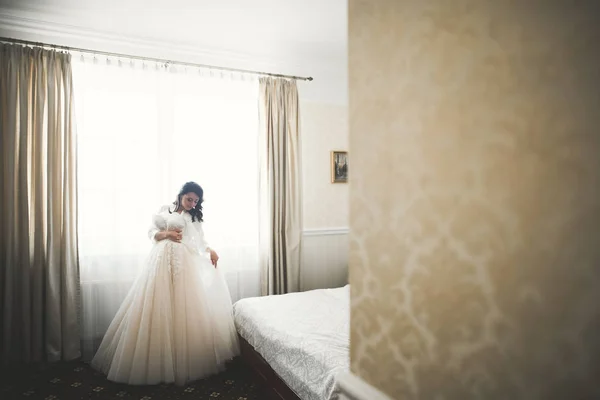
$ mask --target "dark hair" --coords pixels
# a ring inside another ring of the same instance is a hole
[[[203,204],[203,190],[201,186],[194,182],[190,181],[185,183],[178,194],[176,199],[173,203],[175,206],[175,211],[177,211],[181,205],[182,196],[188,193],[195,193],[199,198],[197,205],[189,211],[192,218],[193,223],[196,219],[201,222],[203,221],[202,202]],[[171,210],[168,211],[172,214]]]

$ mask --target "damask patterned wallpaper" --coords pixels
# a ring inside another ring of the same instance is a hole
[[[349,83],[350,149],[353,167],[350,184],[351,369],[362,378],[397,399],[599,399],[600,333],[600,27],[597,1],[521,0],[349,0]]]

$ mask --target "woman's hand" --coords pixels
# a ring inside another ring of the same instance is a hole
[[[217,253],[213,250],[209,248],[208,250],[210,254],[210,257],[211,261],[215,268],[217,267],[217,263],[219,259],[219,257]]]
[[[182,230],[180,229],[175,229],[173,230],[167,231],[167,238],[172,241],[175,242],[180,243],[182,239]]]
[[[155,236],[155,240],[159,241],[167,239],[172,241],[175,242],[180,243],[182,239],[182,230],[180,229],[176,229],[172,230],[166,231],[161,231],[156,234]]]

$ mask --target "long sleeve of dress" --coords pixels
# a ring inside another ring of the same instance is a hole
[[[158,213],[153,215],[152,219],[152,223],[150,227],[148,232],[148,236],[151,240],[153,244],[156,244],[157,242],[155,238],[156,233],[165,230],[166,227],[161,225],[164,223],[164,218],[161,217],[160,214],[161,213],[168,210],[169,206],[163,206],[159,209]]]
[[[209,246],[205,238],[204,232],[202,226],[202,222],[197,221],[192,223],[194,227],[195,231],[194,240],[197,247],[200,253],[205,253],[209,250]]]

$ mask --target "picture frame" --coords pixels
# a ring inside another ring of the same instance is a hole
[[[334,150],[330,152],[331,174],[331,183],[348,183],[348,153],[349,152],[345,151]]]

